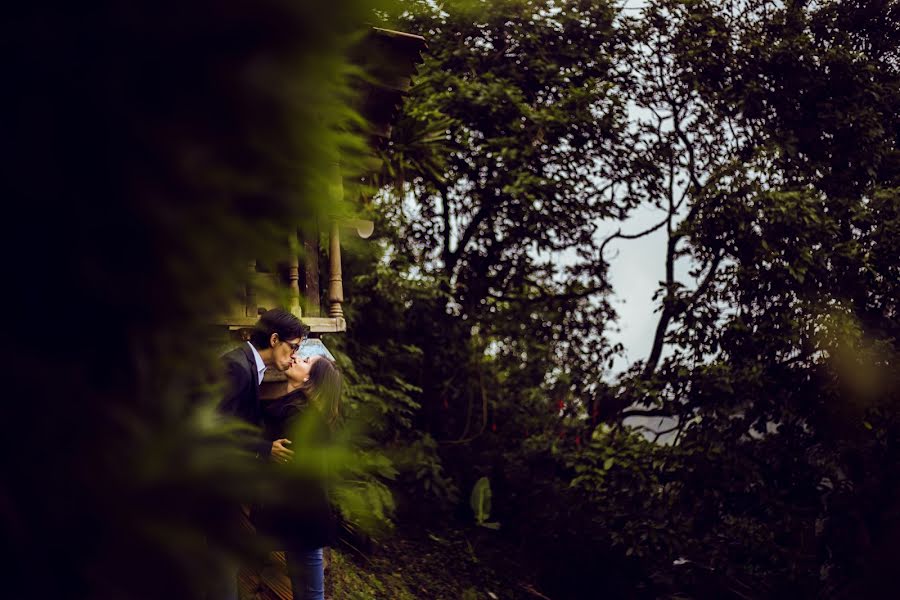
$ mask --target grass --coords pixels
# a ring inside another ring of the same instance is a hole
[[[467,529],[444,529],[437,531],[404,531],[385,541],[369,556],[333,549],[328,577],[329,597],[339,600],[534,600],[541,597],[511,557],[515,555],[514,549],[504,545],[497,532],[472,527]]]

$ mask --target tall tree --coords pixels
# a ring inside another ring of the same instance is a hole
[[[894,542],[871,527],[873,520],[894,533],[897,486],[874,483],[878,477],[897,471],[897,379],[890,366],[897,358],[896,257],[886,257],[897,212],[896,175],[900,86],[896,48],[900,33],[896,6],[877,2],[847,3],[705,2],[649,1],[634,24],[638,29],[636,102],[651,114],[639,136],[654,166],[647,202],[662,196],[667,243],[659,319],[649,357],[623,378],[613,397],[601,398],[614,420],[636,414],[674,417],[679,445],[662,478],[678,486],[684,512],[672,511],[671,530],[682,520],[692,523],[692,538],[679,551],[707,567],[729,572],[733,583],[721,582],[736,595],[753,579],[760,595],[792,593],[864,594],[890,573],[877,557]],[[692,261],[696,283],[678,282],[672,265],[678,259]],[[724,536],[742,540],[739,545],[716,543]],[[853,540],[836,532],[854,530]],[[877,494],[875,505],[861,494]]]
[[[500,2],[459,3],[444,11],[429,3],[418,4],[403,15],[406,28],[426,34],[431,49],[385,156],[396,194],[385,203],[404,208],[398,214],[407,245],[423,274],[438,281],[444,300],[428,318],[436,322],[451,321],[462,340],[471,340],[474,355],[482,357],[489,346],[510,365],[527,363],[527,368],[512,370],[510,380],[541,386],[546,373],[565,373],[569,379],[588,355],[591,370],[610,356],[601,334],[611,312],[603,296],[608,292],[603,262],[598,261],[594,239],[598,219],[621,216],[630,199],[614,192],[617,185],[627,186],[630,153],[625,143],[626,107],[620,88],[627,77],[616,60],[627,46],[627,31],[615,28],[616,7],[610,2],[527,2],[511,0]],[[481,412],[463,408],[484,395],[469,371],[468,384],[456,385],[452,374],[425,383],[425,394],[438,406],[448,393],[466,415]],[[450,421],[450,428],[468,435],[471,423]],[[439,361],[451,368],[469,361],[460,356]],[[437,340],[423,345],[439,353],[448,349]],[[447,153],[438,160],[428,159],[442,150]],[[436,413],[434,418],[446,424],[446,415]]]

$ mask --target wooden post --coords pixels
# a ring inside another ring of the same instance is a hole
[[[343,318],[343,311],[341,305],[344,299],[343,294],[342,279],[340,245],[339,224],[336,218],[331,224],[329,240],[329,287],[328,291],[329,307],[328,315],[332,318]]]

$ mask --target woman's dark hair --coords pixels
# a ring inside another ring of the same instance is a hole
[[[308,379],[301,388],[309,400],[310,405],[320,409],[327,424],[333,428],[339,423],[341,416],[342,375],[340,370],[334,362],[325,357],[319,357],[311,366]]]
[[[281,340],[288,340],[303,337],[306,332],[306,328],[296,316],[282,309],[271,309],[261,315],[250,336],[250,342],[258,349],[264,349],[269,347],[269,341],[273,333],[277,333]]]

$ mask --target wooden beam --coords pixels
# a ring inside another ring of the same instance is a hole
[[[345,332],[347,328],[346,320],[342,317],[338,318],[329,318],[322,317],[318,318],[303,318],[302,322],[310,327],[311,333],[332,333]]]

